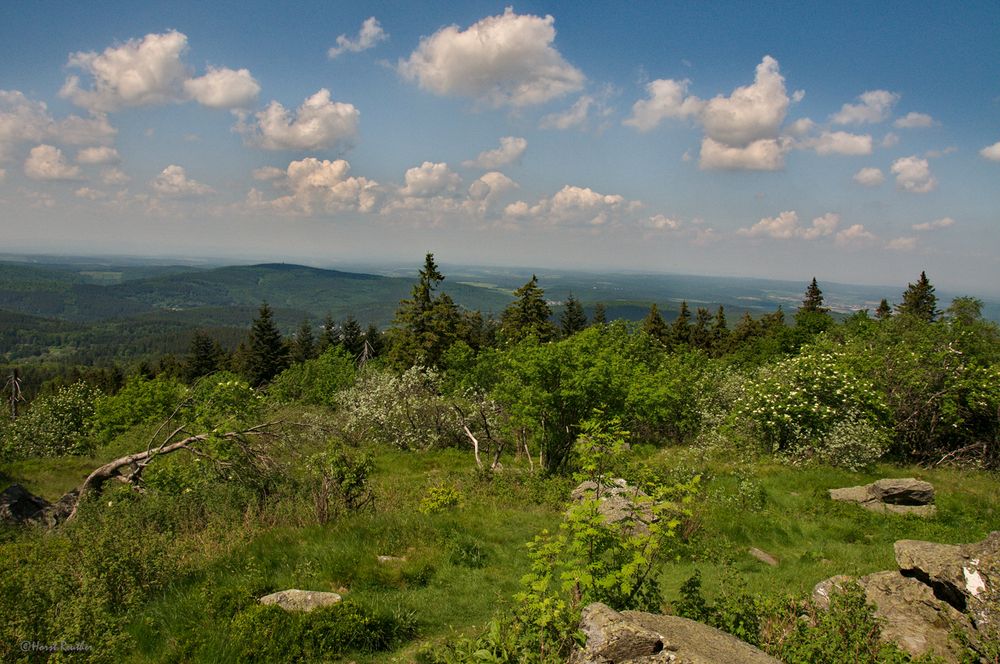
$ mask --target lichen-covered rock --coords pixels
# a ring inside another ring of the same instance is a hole
[[[857,503],[866,509],[879,513],[886,513],[930,517],[936,514],[934,503],[934,487],[929,483],[911,478],[882,479],[867,485],[834,489],[828,490],[831,500]]]
[[[276,605],[289,612],[309,612],[317,608],[334,605],[342,601],[341,595],[331,592],[307,591],[296,589],[290,589],[270,594],[260,598],[259,603],[265,605]]]
[[[584,608],[581,614],[580,629],[586,636],[586,649],[577,652],[570,661],[574,664],[603,664],[607,662],[622,662],[657,654],[664,650],[665,644],[662,636],[624,618],[622,614],[601,603],[592,603]]]
[[[678,664],[778,664],[778,660],[755,647],[727,633],[707,625],[681,617],[630,611],[623,611],[623,616],[647,629],[662,635],[666,643],[670,644]]]
[[[639,488],[628,484],[625,479],[611,480],[611,484],[600,486],[594,481],[586,481],[577,486],[571,493],[571,500],[578,503],[586,498],[598,498],[597,510],[604,518],[606,523],[612,524],[624,521],[631,521],[636,532],[648,532],[648,525],[655,521],[650,497]]]

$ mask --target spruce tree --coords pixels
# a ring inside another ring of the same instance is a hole
[[[811,336],[829,329],[833,324],[833,320],[828,314],[829,308],[823,306],[824,302],[823,295],[814,276],[805,292],[801,307],[795,312],[795,324],[803,342]]]
[[[647,315],[643,320],[640,327],[641,331],[664,343],[668,342],[670,335],[670,330],[659,311],[657,303],[653,303]]]
[[[364,346],[363,332],[361,326],[353,316],[348,315],[342,324],[340,333],[341,343],[346,351],[356,358],[362,353]]]
[[[318,347],[318,353],[321,354],[325,352],[330,348],[337,346],[340,342],[338,330],[331,314],[327,313],[322,324],[322,332],[319,338]]]
[[[607,324],[606,311],[605,305],[599,301],[594,307],[591,324],[594,325],[603,325]]]
[[[586,328],[587,324],[587,319],[583,308],[579,301],[570,293],[566,301],[560,317],[560,324],[561,332],[563,337],[568,337]]]
[[[892,316],[892,309],[886,298],[882,298],[878,306],[875,311],[875,316],[877,320],[886,320]]]
[[[818,286],[816,278],[814,276],[811,282],[807,288],[799,311],[818,313],[827,313],[830,309],[823,306],[824,302],[822,292]]]
[[[713,354],[720,355],[725,351],[728,343],[729,332],[724,307],[720,305],[714,318],[711,330],[711,347]]]
[[[286,347],[280,332],[273,320],[273,312],[265,301],[260,308],[258,316],[253,322],[246,345],[245,374],[252,385],[259,386],[269,381],[286,367],[288,359]]]
[[[900,314],[909,315],[928,322],[933,322],[939,313],[936,309],[937,300],[934,287],[930,283],[923,270],[917,282],[908,284],[908,288],[903,294],[903,301],[897,306],[897,310]]]
[[[294,363],[300,363],[312,359],[316,356],[316,343],[311,324],[308,319],[303,319],[291,345],[291,361]]]
[[[445,278],[438,268],[431,253],[426,253],[424,267],[419,271],[417,283],[413,287],[410,298],[401,301],[392,324],[392,346],[390,355],[394,363],[402,368],[421,363],[431,367],[437,365],[446,349],[456,340],[458,322],[460,317],[457,305],[445,294],[435,297],[435,289]]]
[[[711,333],[709,326],[712,320],[712,316],[707,308],[698,307],[696,311],[695,322],[691,330],[691,344],[696,348],[707,350],[711,345]]]
[[[500,333],[505,342],[514,343],[533,335],[543,342],[553,340],[556,330],[550,320],[551,311],[544,298],[544,292],[538,285],[537,276],[533,275],[526,284],[514,291],[515,300],[506,307],[501,316]]]
[[[186,363],[185,372],[186,377],[189,381],[193,381],[203,376],[211,374],[219,370],[224,353],[219,344],[211,336],[198,329],[192,338]]]
[[[675,343],[685,344],[689,344],[691,340],[690,312],[686,301],[682,301],[678,315],[672,326],[671,334]]]

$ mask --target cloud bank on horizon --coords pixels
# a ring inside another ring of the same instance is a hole
[[[285,25],[297,57],[262,56],[250,38],[204,39],[199,30],[163,27],[86,49],[108,31],[99,21],[67,32],[61,43],[31,42],[40,63],[62,59],[50,72],[21,69],[7,57],[0,79],[21,83],[0,89],[0,200],[6,209],[0,228],[14,249],[228,253],[318,257],[320,244],[333,245],[332,258],[363,251],[368,256],[397,257],[442,247],[456,260],[514,264],[545,263],[784,277],[822,276],[843,281],[898,282],[925,268],[960,287],[1000,277],[1000,82],[994,77],[950,100],[918,78],[954,76],[947,61],[934,73],[896,66],[818,60],[778,38],[759,43],[747,38],[730,58],[693,41],[663,44],[657,31],[684,22],[664,8],[650,9],[643,23],[618,22],[599,44],[588,26],[612,11],[554,4],[551,14],[520,13],[511,7],[462,22],[442,16],[366,16],[316,39],[296,39],[291,19]],[[886,47],[915,48],[916,36],[907,34]],[[972,45],[988,55],[997,51],[996,41]],[[983,5],[979,24],[997,8]]]

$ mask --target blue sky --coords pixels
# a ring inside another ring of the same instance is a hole
[[[1000,8],[997,3],[519,3],[250,3],[31,3],[5,3],[0,10],[0,245],[7,251],[241,257],[331,265],[339,261],[418,260],[428,249],[446,262],[738,275],[899,285],[925,271],[940,287],[995,294],[1000,275]]]

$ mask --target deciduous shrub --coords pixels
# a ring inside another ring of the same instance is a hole
[[[33,402],[29,409],[5,428],[3,440],[0,445],[3,451],[0,455],[10,458],[23,458],[37,456],[83,455],[91,453],[94,448],[94,440],[89,434],[96,402],[101,393],[83,381],[59,388],[54,394],[39,397]]]
[[[132,426],[149,421],[166,419],[183,400],[188,390],[179,381],[161,376],[149,379],[140,374],[132,377],[118,393],[112,396],[102,395],[95,400],[94,408],[93,427],[96,435],[101,442],[106,444]]]

